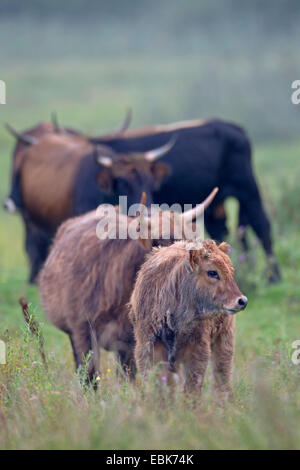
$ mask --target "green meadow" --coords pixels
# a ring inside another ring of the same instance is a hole
[[[0,20],[1,67],[0,76],[7,84],[7,105],[0,105],[0,338],[6,343],[7,363],[0,366],[0,448],[7,449],[294,449],[300,448],[300,366],[292,363],[293,342],[300,339],[300,215],[299,211],[300,143],[296,130],[299,111],[290,102],[290,82],[296,78],[296,51],[290,51],[282,36],[276,38],[274,52],[270,39],[260,47],[251,41],[246,55],[241,48],[248,43],[237,24],[236,51],[233,33],[229,33],[227,45],[209,41],[209,33],[199,36],[199,49],[195,48],[192,31],[188,32],[188,42],[183,46],[176,32],[177,50],[172,41],[172,33],[168,29],[165,37],[159,25],[152,45],[148,29],[138,44],[137,34],[129,34],[115,21],[109,26],[101,19],[100,26],[72,23],[65,26],[55,20],[40,22],[30,17],[9,18]],[[43,120],[49,120],[52,111],[56,109],[61,123],[94,134],[100,134],[118,125],[130,105],[133,110],[133,126],[215,116],[233,120],[245,126],[253,141],[253,163],[266,208],[272,222],[275,250],[282,273],[282,282],[268,286],[264,254],[253,233],[249,230],[251,248],[246,260],[241,255],[235,233],[238,204],[233,200],[227,201],[233,258],[239,283],[249,302],[247,309],[236,317],[236,346],[232,401],[222,406],[215,403],[210,393],[211,377],[208,371],[202,396],[185,396],[179,388],[172,397],[154,370],[147,384],[138,379],[134,385],[116,375],[117,366],[113,354],[101,354],[101,378],[97,392],[82,388],[75,372],[69,339],[47,321],[40,306],[38,288],[27,284],[28,268],[24,245],[23,226],[19,215],[5,214],[1,204],[9,190],[13,139],[2,126],[8,121],[18,129],[28,128]],[[41,361],[37,343],[25,326],[18,300],[22,296],[32,303],[32,311],[41,324],[49,367],[46,371]],[[255,30],[249,26],[247,33],[254,35]]]

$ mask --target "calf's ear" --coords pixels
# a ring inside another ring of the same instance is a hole
[[[165,178],[171,173],[171,167],[167,164],[163,162],[155,161],[157,162],[153,162],[151,167],[152,173],[154,177],[154,186],[157,191],[160,187]]]
[[[232,247],[227,243],[226,242],[222,242],[218,247],[220,250],[227,254],[230,254],[232,250]]]
[[[195,270],[199,261],[199,253],[195,250],[189,250],[189,256],[188,260],[186,260],[185,266],[187,270],[189,273],[193,273]]]
[[[97,181],[99,188],[106,194],[111,194],[113,190],[113,177],[112,170],[109,168],[102,167],[104,168],[101,168],[99,172],[98,171]]]

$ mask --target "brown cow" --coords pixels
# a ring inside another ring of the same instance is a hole
[[[30,282],[34,282],[37,275],[47,255],[53,237],[60,224],[70,217],[87,212],[106,202],[116,204],[120,195],[128,196],[128,205],[138,202],[144,189],[147,194],[148,200],[152,202],[152,192],[158,188],[171,169],[167,165],[156,160],[169,150],[173,144],[172,140],[161,147],[144,153],[132,154],[117,154],[108,147],[102,145],[96,146],[80,135],[70,135],[66,133],[48,133],[32,144],[21,149],[17,156],[20,162],[16,175],[21,196],[20,210],[26,227],[26,248],[31,264]]]
[[[22,206],[22,199],[20,191],[19,178],[19,171],[24,155],[23,150],[37,142],[42,137],[46,135],[55,133],[58,134],[72,135],[77,137],[81,136],[83,139],[88,140],[85,134],[72,128],[61,127],[58,123],[56,113],[52,113],[52,122],[42,122],[33,127],[22,132],[17,132],[13,127],[6,123],[7,130],[15,137],[17,141],[13,151],[12,159],[11,188],[10,195],[5,200],[3,205],[5,210],[9,212],[14,212]],[[120,135],[128,128],[131,121],[131,110],[129,110],[123,122],[115,129],[107,135],[116,137]]]
[[[111,239],[109,231],[106,239],[99,240],[96,235],[96,229],[103,216],[97,215],[97,211],[93,211],[83,216],[68,220],[59,228],[49,255],[39,277],[39,282],[42,304],[46,315],[54,325],[69,335],[73,349],[76,366],[79,367],[83,358],[90,350],[94,351],[94,361],[90,361],[88,370],[91,380],[98,369],[98,346],[116,353],[124,370],[130,369],[131,377],[135,372],[133,357],[133,333],[132,326],[128,319],[128,304],[137,272],[144,261],[146,252],[153,246],[171,244],[172,240],[163,238],[166,225],[171,226],[171,238],[177,222],[188,222],[199,215],[209,205],[216,193],[216,188],[202,204],[180,215],[176,215],[172,212],[160,211],[155,219],[156,227],[150,227],[148,218],[146,226],[152,229],[151,233],[156,233],[152,239],[118,239]],[[110,217],[117,218],[117,222],[129,232],[131,224],[137,223],[137,219],[125,216],[116,211],[106,219],[109,227]]]
[[[234,279],[234,269],[228,256],[229,246],[224,242],[218,246],[214,241],[208,240],[203,242],[179,241],[170,246],[154,249],[140,269],[131,298],[129,317],[133,324],[136,343],[135,356],[137,367],[145,377],[152,360],[168,364],[168,371],[176,372],[180,364],[184,365],[185,387],[188,391],[196,387],[201,388],[210,356],[212,356],[214,378],[217,391],[225,395],[229,393],[234,349],[234,314],[247,306],[247,298],[242,295]]]

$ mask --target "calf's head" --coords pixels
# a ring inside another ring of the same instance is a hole
[[[213,240],[206,240],[198,248],[194,245],[189,251],[188,259],[186,263],[186,268],[190,276],[190,281],[194,289],[195,307],[199,314],[207,315],[209,317],[219,313],[234,314],[242,310],[247,306],[248,300],[240,291],[234,279],[234,269],[228,254],[230,250],[230,246],[224,242],[218,246]]]

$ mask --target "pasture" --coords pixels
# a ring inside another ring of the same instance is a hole
[[[262,112],[255,116],[261,106],[252,102],[253,110],[247,115],[238,110],[227,115],[230,103],[222,103],[221,117],[242,121],[255,137],[253,158],[255,170],[273,226],[275,249],[282,272],[282,283],[267,285],[264,254],[252,233],[248,260],[241,257],[234,235],[237,207],[233,199],[226,202],[230,217],[232,255],[241,289],[249,298],[248,308],[237,316],[235,365],[233,383],[234,399],[223,407],[216,406],[210,394],[210,374],[206,378],[202,397],[184,395],[180,390],[172,398],[154,370],[149,382],[143,383],[139,378],[135,385],[117,377],[115,360],[112,354],[102,353],[101,376],[97,393],[81,387],[75,374],[69,338],[48,323],[40,306],[37,287],[26,284],[28,268],[23,248],[23,227],[18,216],[5,213],[1,207],[8,190],[13,140],[2,127],[6,120],[20,130],[50,118],[51,111],[56,110],[62,123],[95,134],[108,130],[121,121],[128,106],[133,108],[133,126],[155,122],[156,116],[163,122],[217,115],[219,107],[209,108],[209,97],[204,98],[204,110],[183,105],[185,87],[189,90],[188,102],[193,102],[200,84],[191,83],[190,76],[198,74],[198,81],[206,80],[208,57],[203,56],[202,68],[195,63],[195,51],[190,55],[150,56],[147,60],[139,51],[127,58],[109,56],[103,53],[100,60],[86,48],[76,58],[68,41],[65,45],[65,54],[56,54],[58,46],[53,38],[46,48],[49,60],[45,61],[39,45],[36,54],[28,54],[28,48],[42,36],[41,30],[32,32],[26,21],[17,23],[24,39],[18,50],[16,43],[10,41],[0,74],[7,84],[7,105],[0,108],[0,337],[7,345],[7,365],[0,365],[0,449],[146,449],[296,449],[300,447],[300,368],[291,361],[293,341],[300,339],[300,217],[299,213],[300,141],[285,134],[275,133],[272,138],[269,122],[264,140],[259,126],[263,124]],[[31,302],[34,315],[40,320],[49,366],[48,371],[42,366],[37,344],[26,328],[18,301],[22,295]],[[244,64],[241,55],[228,57],[236,71],[235,80],[242,87]],[[63,38],[60,25],[47,25],[44,37]],[[223,57],[219,70],[226,82],[230,68]],[[0,27],[0,41],[9,37],[9,22]],[[281,62],[274,59],[271,66],[274,73],[279,73]],[[280,127],[280,117],[272,113],[274,128]],[[295,115],[295,110],[286,106],[285,116]],[[256,94],[251,89],[245,102]],[[231,82],[232,91],[242,92]],[[168,85],[170,74],[177,78]],[[77,37],[77,46],[83,47]]]

